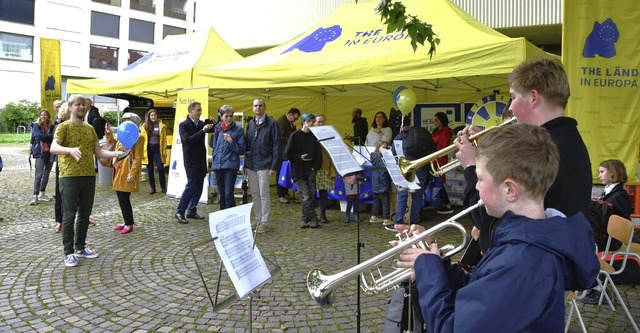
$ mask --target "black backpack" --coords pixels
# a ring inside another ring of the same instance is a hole
[[[426,327],[419,304],[419,295],[415,284],[411,284],[411,302],[409,302],[409,285],[403,282],[403,286],[395,290],[389,303],[386,316],[384,322],[383,333],[399,333],[406,332],[410,330],[415,333],[427,333]],[[409,311],[411,308],[412,314],[411,319],[409,319]]]
[[[402,141],[403,145],[403,152],[409,157],[417,159],[428,155],[435,152],[436,148],[430,132],[426,128],[420,127],[411,127],[408,132],[406,137]]]

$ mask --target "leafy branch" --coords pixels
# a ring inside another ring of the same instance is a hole
[[[401,1],[387,0],[381,0],[376,8],[376,12],[381,16],[381,20],[387,25],[387,33],[398,32],[407,33],[411,39],[411,45],[415,53],[417,49],[417,43],[424,46],[425,40],[430,44],[428,53],[431,59],[436,52],[436,45],[440,43],[440,39],[434,33],[431,25],[421,21],[417,16],[406,14],[406,8]]]

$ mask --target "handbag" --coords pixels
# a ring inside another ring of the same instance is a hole
[[[109,151],[115,151],[116,149],[117,140],[113,140],[112,142],[107,142],[100,147],[104,150]],[[102,166],[107,167],[112,167],[113,165],[113,159],[111,158],[98,158],[99,162]]]

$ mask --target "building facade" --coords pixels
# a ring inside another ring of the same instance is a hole
[[[180,34],[213,27],[225,41],[245,56],[285,42],[299,35],[333,12],[341,4],[355,0],[328,0],[320,1],[306,0],[73,0],[0,0],[0,78],[0,107],[24,99],[33,102],[40,101],[40,38],[60,39],[61,50],[62,95],[66,96],[65,81],[71,78],[112,78],[127,66],[149,51],[167,35]],[[525,2],[515,2],[508,0],[451,0],[483,23],[513,37],[523,36],[550,52],[560,53],[562,0],[533,0]],[[113,103],[112,99],[97,97],[95,103]]]

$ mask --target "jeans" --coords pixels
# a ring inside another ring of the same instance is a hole
[[[44,193],[48,184],[50,174],[53,163],[50,159],[50,154],[46,153],[43,153],[42,158],[35,158],[35,170],[34,187],[33,191],[34,195],[38,195],[41,190]]]
[[[301,197],[302,203],[302,219],[307,222],[310,222],[317,219],[317,216],[314,208],[314,204],[316,189],[315,179],[316,177],[316,172],[312,170],[306,178],[307,179],[300,179],[296,180],[297,189]]]
[[[74,254],[74,250],[83,250],[86,244],[85,242],[95,194],[95,176],[83,176],[81,177],[66,177],[60,178],[60,191],[62,198],[63,215],[62,228],[62,239],[64,250],[64,255]]]
[[[134,224],[134,220],[131,202],[130,199],[131,192],[126,192],[116,191],[116,193],[121,210],[124,222],[125,225],[130,226]]]
[[[372,209],[371,214],[373,216],[381,216],[385,219],[389,219],[390,213],[389,192],[384,192],[380,193],[374,193],[374,201],[372,205]]]
[[[247,174],[253,200],[254,213],[256,220],[263,224],[268,223],[269,219],[271,203],[269,187],[271,177],[269,175],[269,169],[254,171],[249,169],[245,169]]]
[[[416,190],[411,194],[412,198],[412,202],[410,210],[410,224],[418,223],[420,220],[420,214],[423,205],[424,185],[428,180],[429,174],[427,170],[423,168],[416,170],[416,176],[420,189]],[[398,190],[397,196],[396,215],[394,219],[394,224],[403,224],[403,218],[407,205],[409,190],[405,189],[403,190]]]
[[[220,210],[227,209],[225,208],[235,207],[234,188],[235,182],[237,177],[238,171],[233,169],[217,169],[219,170],[214,170],[216,178],[219,191],[220,201]]]
[[[177,209],[177,213],[183,215],[187,212],[187,214],[193,214],[197,213],[197,205],[202,194],[204,182],[205,175],[200,175],[196,177],[189,178],[180,199]]]
[[[318,190],[319,194],[319,201],[320,215],[324,217],[325,215],[326,217],[326,212],[328,197],[328,192],[325,188],[324,190]]]
[[[150,188],[155,191],[155,182],[154,167],[154,163],[156,164],[159,177],[160,186],[162,189],[166,189],[166,183],[164,167],[160,153],[160,146],[157,144],[148,144],[147,147],[148,164],[147,165],[147,172]]]

